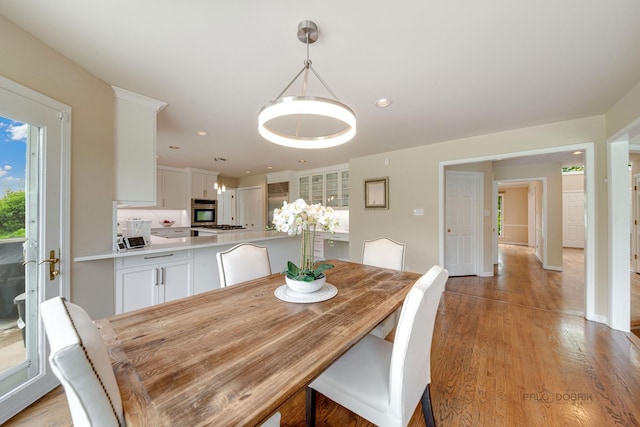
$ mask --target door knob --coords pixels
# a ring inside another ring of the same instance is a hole
[[[49,259],[44,260],[39,263],[39,265],[45,263],[49,263],[49,280],[53,280],[58,276],[60,272],[56,268],[55,263],[59,263],[60,259],[55,256],[55,251],[51,250],[49,254]]]
[[[451,231],[450,227],[449,229],[448,227],[447,232],[450,233]]]

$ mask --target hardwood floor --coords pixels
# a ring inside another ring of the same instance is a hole
[[[544,271],[528,247],[501,245],[497,276],[489,278],[467,277],[450,278],[439,308],[432,351],[432,398],[437,426],[522,426],[613,425],[640,426],[640,351],[631,343],[626,334],[612,330],[604,325],[584,320],[584,287],[581,250],[564,250],[564,269],[563,273]],[[66,426],[71,424],[63,393],[58,392],[8,422],[8,426]],[[319,395],[317,410],[317,426],[373,426],[364,420]],[[302,391],[281,408],[283,426],[304,426],[304,395]],[[419,406],[409,426],[425,425]]]

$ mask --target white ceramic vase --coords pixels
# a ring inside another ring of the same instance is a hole
[[[310,282],[301,281],[295,280],[285,276],[285,280],[287,285],[293,292],[302,293],[308,293],[315,292],[322,288],[326,281],[326,276],[322,274],[322,277]]]

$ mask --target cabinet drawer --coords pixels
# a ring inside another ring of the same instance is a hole
[[[191,250],[181,250],[179,251],[171,251],[138,255],[134,256],[124,257],[116,259],[115,268],[127,268],[136,266],[153,265],[164,262],[168,262],[176,260],[191,259]]]

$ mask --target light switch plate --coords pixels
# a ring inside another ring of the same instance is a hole
[[[424,214],[424,209],[422,208],[414,208],[413,211],[413,215],[416,216],[423,216]]]

